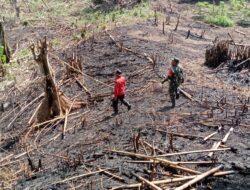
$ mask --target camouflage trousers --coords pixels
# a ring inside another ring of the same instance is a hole
[[[175,100],[179,98],[178,85],[174,83],[170,83],[169,86],[169,93],[172,104],[172,107],[175,107]]]

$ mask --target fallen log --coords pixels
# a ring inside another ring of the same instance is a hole
[[[6,128],[9,129],[20,115],[23,113],[24,113],[24,111],[37,101],[42,98],[44,97],[44,93],[43,93],[40,95],[25,106],[20,110],[17,114],[8,125]]]
[[[227,134],[225,136],[222,140],[222,143],[225,144],[230,134],[233,132],[234,128],[232,127],[231,127]]]
[[[245,63],[250,60],[250,58],[247,59],[241,62],[234,66],[234,68],[238,68],[239,67]]]
[[[177,136],[185,138],[197,138],[204,139],[204,137],[202,136],[195,135],[189,134],[185,134],[179,133],[169,132],[158,129],[156,129],[156,131],[163,132],[167,134],[174,134],[172,135]],[[218,138],[210,138],[210,140],[221,140]]]
[[[214,143],[211,149],[212,150],[218,149],[221,144],[221,141],[217,142],[214,142]],[[212,157],[214,153],[215,152],[211,152],[207,155],[210,157]]]
[[[180,182],[190,180],[195,178],[196,177],[198,176],[194,175],[193,176],[189,176],[174,178],[170,179],[158,180],[152,181],[153,184],[158,185],[163,184],[167,184],[176,182]],[[136,183],[134,184],[124,185],[113,187],[112,190],[126,189],[135,188],[140,188],[142,187],[142,183]],[[216,177],[228,175],[233,174],[236,172],[234,171],[224,171],[222,172],[217,172],[212,175],[212,176]]]
[[[179,162],[175,162],[173,163],[180,165],[178,164],[185,165],[190,165],[191,163],[191,165],[195,164],[199,165],[200,164],[214,164],[214,162],[212,161],[181,161]]]
[[[222,151],[231,150],[231,148],[222,148],[220,149],[217,148],[213,149],[208,149],[202,150],[188,151],[184,152],[170,153],[156,156],[159,157],[167,157],[171,156],[184,155],[198,153],[214,152],[218,151]]]
[[[88,87],[86,87],[82,84],[80,80],[77,79],[79,78],[75,78],[76,81],[79,86],[90,96],[91,96],[91,94],[89,90],[86,88]]]
[[[195,100],[191,97],[193,96],[191,95],[183,90],[183,89],[179,87],[180,88],[178,88],[181,93],[186,97],[192,101],[193,101]]]
[[[62,130],[62,139],[64,139],[65,138],[65,134],[68,121],[68,117],[69,111],[67,108],[65,114],[65,119],[64,124]]]
[[[186,167],[179,166],[173,162],[165,159],[149,156],[148,156],[141,154],[129,152],[123,151],[114,150],[110,150],[110,152],[116,153],[122,155],[135,157],[144,159],[149,160],[158,161],[160,164],[165,165],[172,168],[184,171],[189,173],[196,174],[200,174],[201,172],[194,170],[191,169]]]
[[[214,164],[214,162],[212,161],[181,161],[179,162],[173,162],[174,164],[179,165],[187,165],[191,164],[190,165],[196,164],[200,165],[198,164]],[[135,161],[129,161],[131,160],[125,162],[130,163],[141,164],[145,164],[160,163],[157,161],[150,160],[148,161],[141,160]]]
[[[157,186],[153,183],[146,179],[134,173],[132,174],[138,178],[138,179],[142,181],[150,187],[150,189],[157,190],[163,190],[161,188]]]
[[[154,147],[149,143],[144,140],[139,140],[142,142],[147,145],[147,146],[153,150],[154,149],[160,152],[160,153],[164,154],[165,152],[157,147]]]
[[[234,31],[245,36],[247,34],[243,32],[235,29]]]
[[[56,182],[51,184],[52,185],[59,184],[74,180],[76,179],[85,177],[100,173],[105,171],[109,169],[104,169],[106,170],[100,170],[93,172],[88,173],[75,176],[67,178],[63,180],[59,181]]]
[[[208,176],[213,174],[223,168],[223,166],[221,165],[219,166],[214,168],[202,174],[195,177],[195,178],[188,182],[184,184],[179,187],[175,188],[175,190],[183,190],[200,181]]]
[[[186,177],[180,178],[176,178],[170,179],[160,180],[152,181],[152,183],[156,185],[165,184],[176,182],[186,181],[194,178],[196,176],[188,176]],[[123,185],[115,187],[112,188],[112,190],[124,189],[135,188],[140,188],[142,185],[142,183],[134,183],[136,184]]]
[[[229,136],[234,129],[235,128],[231,127],[227,134],[226,134],[222,140],[214,144],[212,148],[214,150],[219,148],[221,144],[227,143],[226,142]],[[210,157],[212,157],[214,153],[215,152],[211,152],[207,155]]]
[[[123,178],[108,171],[103,171],[103,173],[109,176],[111,176],[111,177],[116,179],[120,181],[124,181],[124,178]]]
[[[204,141],[206,141],[213,136],[217,134],[221,131],[222,127],[220,126],[217,131],[209,135],[204,138]]]

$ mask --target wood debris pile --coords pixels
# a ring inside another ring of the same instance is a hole
[[[205,62],[204,64],[209,67],[220,69],[224,66],[228,68],[233,71],[239,71],[245,68],[250,68],[250,46],[248,45],[241,44],[237,44],[232,40],[216,40],[213,46],[206,50],[205,57]]]

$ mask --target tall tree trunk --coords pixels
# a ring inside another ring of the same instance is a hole
[[[0,22],[0,47],[3,48],[3,55],[0,55],[1,56],[0,59],[0,77],[3,77],[4,76],[6,72],[5,73],[5,68],[3,66],[4,63],[9,63],[10,59],[10,52],[9,48],[5,35],[4,27],[2,22]],[[5,56],[5,61],[2,60],[2,56]]]
[[[45,85],[44,89],[45,93],[45,97],[38,111],[36,116],[36,120],[31,122],[32,123],[43,122],[48,120],[56,116],[59,116],[64,114],[66,110],[74,109],[86,106],[86,103],[81,101],[72,101],[61,92],[60,91],[55,81],[55,79],[52,68],[49,62],[48,55],[48,46],[46,37],[42,40],[38,41],[37,46],[36,48],[34,44],[30,46],[35,61],[37,62],[40,67],[42,72],[44,75]],[[35,53],[38,52],[38,54]]]
[[[37,118],[39,122],[42,122],[54,117],[55,116],[62,115],[61,103],[60,102],[59,91],[57,87],[52,69],[48,59],[48,46],[47,41],[45,36],[45,39],[38,42],[38,48],[37,46],[38,55],[36,55],[35,50],[35,46],[33,45],[32,44],[31,48],[35,61],[38,63],[45,78],[45,98],[38,113],[38,114]]]

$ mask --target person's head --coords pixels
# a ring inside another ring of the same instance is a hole
[[[121,76],[122,75],[122,71],[119,69],[117,69],[116,72],[116,76]]]
[[[175,57],[176,58],[173,58],[171,63],[173,66],[177,66],[179,62],[179,59]]]

